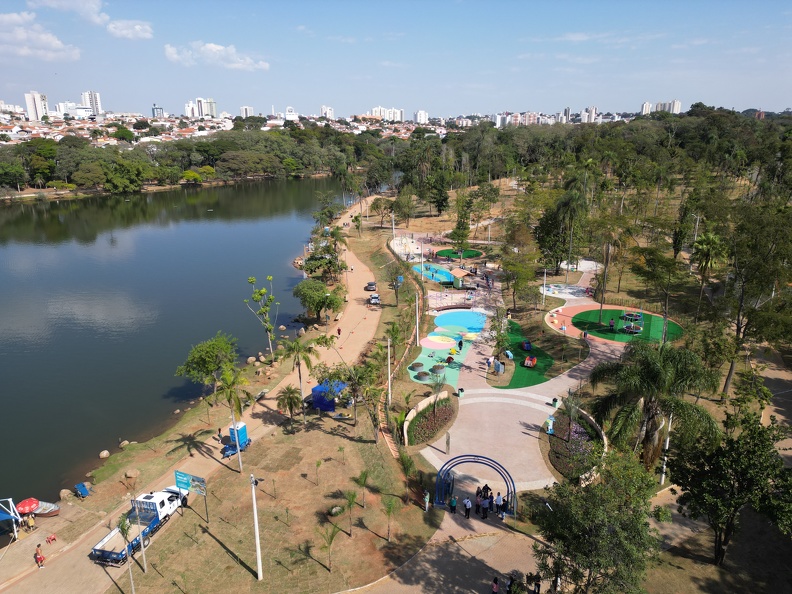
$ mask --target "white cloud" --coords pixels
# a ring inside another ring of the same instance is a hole
[[[570,32],[555,38],[555,41],[563,41],[579,43],[580,42],[584,42],[602,39],[608,36],[608,33],[596,34],[592,34],[580,32]]]
[[[357,41],[355,37],[345,36],[331,36],[327,38],[328,40],[346,44],[353,44]]]
[[[110,34],[116,37],[135,40],[136,39],[150,39],[153,35],[153,31],[150,23],[138,20],[114,20],[107,25],[107,29]]]
[[[75,12],[88,21],[97,25],[104,25],[108,23],[110,19],[109,15],[102,12],[103,0],[28,0],[27,4],[32,8],[38,8],[43,7],[66,11]]]
[[[380,66],[386,68],[406,68],[407,66],[406,64],[398,62],[388,61],[383,61],[379,63]]]
[[[190,43],[188,47],[178,47],[168,44],[164,46],[165,55],[168,60],[186,66],[192,66],[200,62],[205,64],[219,66],[227,69],[252,71],[257,70],[269,70],[269,63],[238,52],[234,45],[225,46],[212,43],[205,43],[201,41],[195,41]]]
[[[560,60],[575,64],[579,64],[583,65],[596,63],[600,61],[600,58],[596,56],[584,55],[560,54],[555,54],[555,59]]]
[[[56,36],[35,22],[36,18],[35,13],[29,12],[0,14],[0,58],[8,56],[37,59],[47,61],[71,61],[78,60],[80,56],[80,49],[64,43]]]

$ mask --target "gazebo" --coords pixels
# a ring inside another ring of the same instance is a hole
[[[467,276],[472,275],[472,273],[464,269],[460,268],[456,268],[450,271],[450,273],[454,278],[453,281],[453,286],[457,289],[462,289],[463,279]]]

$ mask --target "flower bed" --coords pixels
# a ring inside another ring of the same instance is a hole
[[[602,448],[595,431],[583,420],[573,422],[570,438],[569,425],[570,419],[562,410],[555,413],[554,434],[548,436],[550,448],[549,459],[554,468],[567,479],[576,480],[590,469],[591,456],[593,452],[601,452]]]
[[[445,399],[437,401],[436,414],[433,410],[433,406],[429,406],[417,414],[410,424],[408,430],[408,437],[410,445],[429,442],[435,438],[440,430],[453,418],[454,409],[449,399]]]

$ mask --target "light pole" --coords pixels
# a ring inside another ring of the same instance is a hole
[[[388,366],[388,395],[387,393],[388,401],[388,406],[390,409],[391,403],[391,396],[392,392],[391,387],[391,340],[388,336],[387,345],[387,352],[388,358],[387,356]]]
[[[325,311],[326,325],[326,337],[328,334],[329,328],[329,324],[330,314]],[[326,311],[327,309],[329,305],[329,301],[330,293],[326,293],[325,296],[325,301],[324,303]]]
[[[547,270],[545,267],[544,269],[543,291],[542,296],[542,304],[543,308],[545,306],[546,288],[546,274]]]
[[[419,328],[419,295],[417,291],[416,294],[416,299],[415,297],[416,305],[416,345],[420,345]]]
[[[262,581],[263,575],[259,531],[259,525],[257,512],[256,493],[256,488],[258,481],[251,473],[250,480],[252,497],[254,521],[254,529],[256,549],[257,565],[257,577],[258,581]]]

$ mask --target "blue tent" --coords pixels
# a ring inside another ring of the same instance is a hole
[[[313,406],[323,411],[330,412],[335,412],[335,404],[334,399],[347,387],[346,383],[336,380],[329,381],[327,380],[313,388],[312,391]]]

